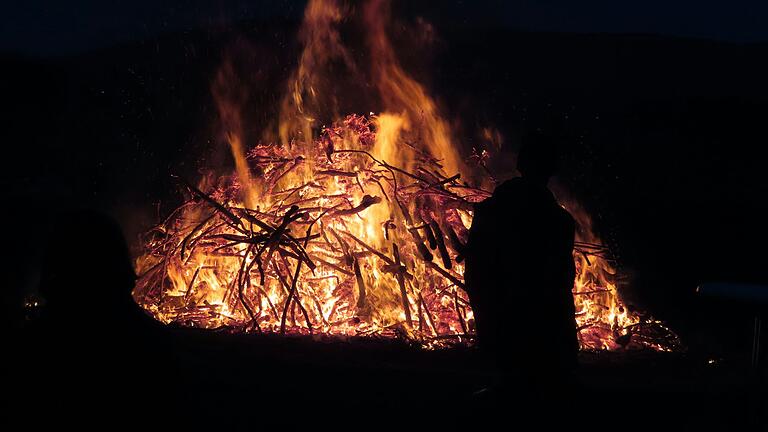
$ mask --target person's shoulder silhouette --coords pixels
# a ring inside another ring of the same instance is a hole
[[[40,292],[46,303],[41,320],[42,333],[52,346],[65,344],[67,348],[73,347],[85,358],[123,358],[140,356],[143,351],[161,349],[166,342],[167,331],[164,325],[154,320],[133,301],[132,294],[136,279],[128,247],[120,225],[107,214],[92,210],[77,210],[63,213],[51,227],[43,262]]]
[[[100,322],[106,328],[122,321],[135,305],[131,304],[130,294],[135,282],[135,276],[128,248],[120,226],[106,214],[91,210],[77,210],[63,213],[56,221],[50,230],[43,265],[41,291],[47,302],[47,319],[54,320],[58,326],[63,325],[74,327]]]
[[[473,304],[479,344],[502,364],[514,363],[527,365],[568,363],[575,354],[576,339],[574,311],[571,291],[575,274],[572,254],[575,225],[569,213],[559,205],[547,184],[558,168],[558,144],[555,139],[544,135],[534,135],[525,140],[518,157],[517,166],[521,176],[507,181],[498,186],[491,197],[475,207],[475,216],[470,232],[465,274],[467,289]],[[522,345],[530,361],[526,362],[516,347]],[[529,325],[530,330],[520,334],[513,329]],[[539,354],[532,356],[528,353],[535,347]]]

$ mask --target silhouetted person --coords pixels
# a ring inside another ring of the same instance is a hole
[[[36,396],[42,405],[51,407],[72,406],[97,410],[122,410],[128,406],[121,402],[146,387],[149,377],[160,373],[164,364],[168,364],[163,348],[167,341],[163,325],[153,320],[132,300],[131,293],[136,281],[128,249],[119,225],[107,215],[92,211],[78,211],[61,214],[46,237],[46,241],[39,292],[46,303],[26,351],[30,375],[37,377]],[[152,397],[148,390],[143,398]]]
[[[558,204],[547,186],[549,178],[554,174],[557,160],[554,141],[539,134],[525,143],[519,154],[517,169],[522,175],[498,186],[490,198],[477,204],[469,236],[465,278],[475,316],[479,348],[492,359],[503,372],[530,379],[532,383],[561,379],[575,364],[578,347],[572,291],[575,269],[572,253],[576,225],[571,215]]]
[[[136,278],[127,245],[119,225],[107,215],[93,211],[77,211],[63,214],[53,228],[49,236],[42,270],[41,293],[46,302],[43,318],[46,325],[86,337],[103,337],[102,345],[120,346],[124,342],[131,343],[137,339],[146,340],[147,333],[159,327],[132,299],[131,294]]]

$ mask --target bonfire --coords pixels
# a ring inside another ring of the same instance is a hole
[[[334,26],[344,16],[335,1],[317,1],[308,4],[303,31],[305,48],[281,109],[280,141],[244,146],[237,108],[218,100],[225,139],[229,143],[236,166],[230,173],[212,173],[196,183],[179,178],[187,193],[187,200],[143,237],[143,251],[137,259],[138,282],[133,294],[137,303],[162,323],[234,332],[396,338],[431,348],[474,343],[474,314],[463,284],[465,247],[475,204],[490,196],[495,181],[485,166],[489,153],[478,150],[463,159],[438,109],[423,87],[401,69],[384,31],[382,1],[371,1],[365,13],[370,33],[371,67],[385,108],[378,114],[349,114],[318,130],[307,112],[307,100],[320,94],[317,76],[333,53],[346,59]],[[675,335],[655,319],[630,310],[619,298],[617,276],[610,253],[593,233],[587,214],[572,205],[570,209],[580,225],[574,255],[578,274],[573,289],[580,343],[584,349],[648,348],[671,351],[680,345]]]

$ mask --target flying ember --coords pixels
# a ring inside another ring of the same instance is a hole
[[[474,341],[474,315],[463,285],[463,255],[475,204],[490,196],[495,182],[480,166],[486,155],[465,157],[425,87],[405,72],[387,36],[388,3],[372,0],[362,8],[369,65],[358,65],[342,43],[338,27],[350,13],[333,0],[312,0],[307,6],[300,36],[304,47],[297,67],[289,79],[274,140],[246,144],[243,131],[247,118],[219,89],[228,87],[227,73],[219,73],[214,83],[214,98],[218,106],[224,140],[230,145],[235,167],[230,173],[209,173],[197,185],[182,180],[189,199],[146,234],[136,265],[140,276],[133,294],[135,301],[160,322],[211,329],[224,327],[234,332],[255,332],[403,338],[429,348]],[[573,289],[580,343],[584,349],[614,349],[633,346],[672,351],[680,345],[677,337],[660,322],[629,310],[619,298],[617,276],[609,251],[592,232],[589,216],[572,202],[561,201],[578,221],[575,256],[577,275]],[[375,114],[338,114],[323,128],[316,110],[338,95],[323,88],[333,77],[330,65],[340,64],[361,74],[376,92]],[[510,313],[520,306],[509,304]]]

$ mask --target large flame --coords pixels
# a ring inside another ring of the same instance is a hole
[[[221,175],[209,185],[188,185],[193,197],[147,235],[145,251],[137,260],[139,279],[133,298],[159,321],[208,328],[228,327],[236,331],[251,331],[403,337],[429,346],[473,340],[473,313],[463,288],[463,247],[472,218],[472,204],[488,197],[491,193],[458,180],[478,175],[462,158],[449,126],[425,88],[402,69],[387,34],[388,4],[385,0],[370,0],[362,9],[369,65],[355,64],[337,29],[349,12],[334,0],[310,0],[300,34],[303,50],[281,104],[275,143],[246,145],[243,133],[243,116],[230,62],[224,62],[212,85],[224,138],[231,150],[235,166],[232,175]],[[575,254],[578,274],[574,287],[580,341],[585,348],[612,349],[632,344],[670,350],[675,343],[658,336],[659,324],[632,313],[621,303],[609,255],[592,232],[588,216],[576,205],[567,205],[580,225]],[[331,90],[334,64],[372,82],[381,105],[377,116],[341,115],[340,95]],[[328,127],[320,128],[319,119],[330,116],[336,120]],[[650,336],[647,327],[654,325],[657,332]]]

